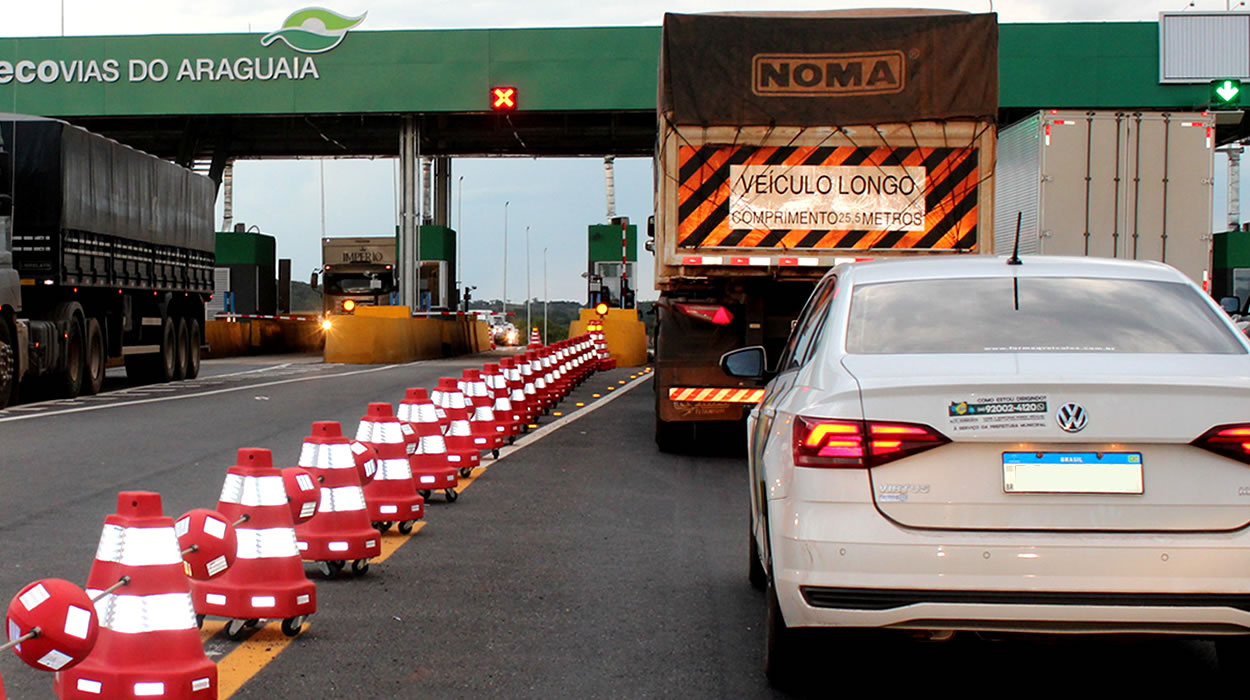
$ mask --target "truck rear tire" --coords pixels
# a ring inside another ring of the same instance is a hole
[[[14,332],[7,319],[0,317],[0,409],[6,408],[15,395],[15,390],[17,383],[16,348],[14,338]]]
[[[84,395],[95,395],[99,393],[103,385],[107,360],[106,348],[99,319],[89,318],[86,323],[85,368],[82,391]]]
[[[655,424],[655,442],[660,452],[667,453],[684,453],[690,450],[693,442],[694,424],[690,422],[677,422],[663,421],[657,417]]]
[[[188,365],[189,353],[188,347],[189,341],[188,323],[186,319],[179,318],[176,323],[175,348],[175,364],[173,376],[175,380],[180,381],[186,378]]]
[[[56,321],[68,323],[64,344],[65,357],[64,368],[53,379],[53,391],[65,398],[77,398],[81,393],[86,370],[85,355],[85,332],[82,308],[76,303],[66,303],[58,306],[53,317]]]
[[[186,375],[186,379],[195,379],[198,375],[200,370],[201,356],[201,335],[200,324],[194,320],[188,320],[188,345]]]
[[[178,353],[177,346],[177,334],[174,319],[167,317],[163,319],[159,344],[160,348],[158,354],[149,356],[153,374],[152,379],[158,383],[165,383],[175,379]]]

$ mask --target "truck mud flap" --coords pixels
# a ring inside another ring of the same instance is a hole
[[[730,378],[719,369],[718,360],[723,353],[744,346],[745,322],[740,307],[729,307],[735,319],[727,325],[719,325],[687,316],[664,304],[657,306],[656,355],[656,377],[655,381],[657,418],[662,421],[739,421],[753,404],[727,400],[717,401],[705,400],[718,397],[682,392],[676,395],[688,400],[676,401],[670,397],[671,389],[720,387],[727,389],[752,388],[747,384]]]

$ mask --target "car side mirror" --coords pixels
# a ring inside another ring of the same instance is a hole
[[[1220,298],[1219,303],[1221,307],[1226,313],[1231,315],[1239,313],[1241,308],[1240,298],[1234,296],[1227,296]]]
[[[724,373],[730,376],[743,379],[764,379],[767,373],[767,361],[765,349],[761,346],[752,346],[731,351],[722,355],[719,361],[719,365]]]
[[[318,288],[319,275],[315,271],[311,273],[310,283],[309,284],[312,289],[315,290]]]

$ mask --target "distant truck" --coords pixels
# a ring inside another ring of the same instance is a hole
[[[840,261],[891,256],[983,254],[993,251],[993,182],[998,75],[996,15],[916,10],[854,10],[845,12],[666,15],[662,31],[653,247],[659,300],[655,343],[656,441],[662,450],[680,448],[695,438],[693,427],[704,421],[739,421],[763,394],[762,384],[729,378],[717,368],[722,353],[745,346],[763,345],[773,363],[781,356],[797,361],[802,348],[782,355],[794,320],[819,279]]]
[[[1119,111],[1046,110],[1001,129],[995,178],[996,199],[995,240],[1000,251],[1013,244],[1018,214],[1021,220],[1021,253],[1109,257],[1167,262],[1206,288],[1211,276],[1214,118],[1210,113]]]
[[[390,305],[398,288],[396,276],[396,237],[322,238],[323,262],[321,273],[323,288],[323,311],[325,316],[351,314],[360,305]],[[314,272],[312,286],[317,287],[317,276]]]
[[[0,408],[18,399],[18,395],[73,397],[98,393],[109,358],[123,358],[128,376],[141,381],[170,381],[198,376],[206,302],[213,292],[214,245],[213,210],[215,187],[209,178],[61,121],[15,114],[0,115]]]

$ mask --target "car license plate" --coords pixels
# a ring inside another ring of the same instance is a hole
[[[1141,453],[1133,452],[1005,452],[1002,457],[1003,471],[1003,490],[1007,493],[1138,494],[1142,494],[1144,490]]]

